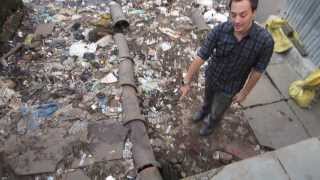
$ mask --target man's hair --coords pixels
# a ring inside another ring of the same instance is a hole
[[[256,10],[258,6],[258,1],[260,0],[247,0],[250,2],[252,11],[255,11]],[[236,1],[234,2],[244,1],[242,0],[229,0],[229,5],[228,6],[231,11],[231,8],[232,2]]]

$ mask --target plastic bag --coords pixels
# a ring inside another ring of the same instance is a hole
[[[299,106],[305,108],[309,106],[314,98],[316,94],[316,88],[320,86],[320,68],[309,75],[305,80],[301,80],[295,81],[290,85],[289,90],[289,94]]]
[[[275,16],[270,16],[270,17],[265,23],[265,25],[267,29],[271,34],[273,38],[275,43],[274,48],[274,52],[279,53],[283,53],[291,49],[293,46],[291,42],[285,34],[281,28],[287,21],[279,17]]]

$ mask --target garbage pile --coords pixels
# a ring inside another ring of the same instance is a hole
[[[13,52],[1,57],[0,74],[0,159],[0,178],[5,179],[97,179],[136,179],[138,170],[135,166],[132,149],[133,145],[128,137],[129,129],[123,125],[122,89],[119,84],[119,48],[115,42],[114,33],[120,30],[114,27],[108,1],[102,0],[23,0],[29,13],[24,18],[22,25],[16,34],[19,38],[10,42]],[[134,63],[138,95],[141,102],[140,107],[148,125],[147,132],[157,161],[161,164],[169,164],[177,173],[179,178],[192,175],[261,153],[262,151],[242,114],[241,110],[234,108],[230,109],[219,126],[214,136],[203,140],[197,135],[199,126],[192,124],[189,120],[192,114],[201,105],[204,86],[203,67],[188,99],[180,100],[179,88],[189,65],[202,41],[203,35],[193,24],[191,11],[196,8],[209,27],[205,31],[228,19],[226,1],[184,1],[158,0],[154,1],[130,0],[118,1],[130,25],[124,33],[130,52],[130,57]]]

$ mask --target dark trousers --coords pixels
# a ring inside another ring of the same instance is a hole
[[[220,121],[224,113],[230,106],[232,102],[232,99],[234,95],[228,94],[224,92],[218,88],[214,87],[211,86],[206,83],[205,90],[204,101],[201,110],[205,113],[209,115],[210,115],[210,119],[218,122],[219,121]]]

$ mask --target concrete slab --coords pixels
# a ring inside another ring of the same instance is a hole
[[[289,59],[289,61],[287,61],[293,68],[301,77],[305,77],[315,70],[317,68],[311,60],[307,57],[302,57],[296,48],[292,48],[287,55],[287,59]]]
[[[81,170],[75,170],[77,171],[66,173],[68,174],[63,174],[62,179],[63,180],[90,180],[90,178],[84,174]]]
[[[66,130],[62,128],[53,128],[44,133],[40,136],[33,136],[29,135],[21,136],[10,136],[6,143],[4,147],[4,152],[9,155],[5,157],[5,159],[17,175],[28,175],[54,172],[56,170],[56,166],[69,152],[65,151],[70,144],[74,140],[69,137],[64,137]]]
[[[315,113],[317,117],[320,117],[320,97],[319,97],[313,101],[317,102],[313,104],[311,108],[313,112],[314,113]]]
[[[320,180],[320,173],[319,169],[320,165],[320,158],[319,154],[320,150],[320,144],[319,139],[313,138],[299,143],[279,150],[275,152],[285,169],[289,176],[291,180]]]
[[[219,169],[213,169],[211,170],[210,170],[206,172],[201,173],[190,177],[185,178],[182,180],[208,180],[211,178],[209,177],[214,177],[219,171]]]
[[[222,180],[232,180],[236,179],[247,180],[271,180],[269,179],[276,180],[288,180],[289,178],[281,166],[278,160],[274,158],[274,156],[270,153],[264,155],[231,164],[220,169],[213,170],[203,174],[185,179],[186,180],[203,180],[207,179]]]
[[[40,35],[44,37],[47,37],[48,36],[53,32],[55,24],[51,23],[47,23],[49,24],[39,24],[36,29],[35,34]]]
[[[288,53],[280,54],[274,52],[271,58],[271,60],[269,64],[269,65],[278,64],[286,63],[288,60]]]
[[[249,123],[255,134],[258,140],[261,145],[276,149],[289,145],[296,143],[309,137],[308,136],[303,127],[291,110],[286,102],[281,101],[281,102],[271,104],[248,109],[244,111],[245,115],[248,119]]]
[[[281,93],[285,98],[289,98],[288,90],[291,83],[301,78],[293,69],[289,64],[284,63],[282,64],[275,64],[268,66],[267,71],[268,74],[271,78]]]
[[[88,130],[88,134],[89,138],[87,138],[91,140],[89,147],[95,159],[95,162],[107,161],[110,160],[121,159],[122,157],[122,153],[124,145],[124,142],[127,136],[128,132],[128,128],[125,127],[121,124],[116,122],[106,121],[102,121],[90,124],[89,123]]]
[[[254,88],[247,97],[247,99],[243,102],[243,106],[246,107],[252,106],[255,105],[265,104],[275,102],[280,100],[283,98],[276,88],[272,85],[270,80],[268,79],[266,75],[263,75]]]
[[[319,110],[317,104],[313,106],[309,109],[304,109],[299,107],[294,101],[290,100],[289,100],[288,104],[295,113],[299,119],[300,121],[304,126],[309,134],[310,135],[313,137],[319,137],[320,135],[320,122]]]

